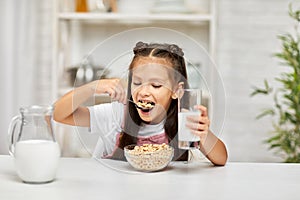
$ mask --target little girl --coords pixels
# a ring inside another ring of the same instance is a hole
[[[123,149],[126,145],[133,144],[141,145],[147,143],[155,143],[159,144],[166,143],[174,147],[175,151],[174,160],[188,160],[188,151],[178,149],[178,138],[177,134],[178,130],[178,90],[182,88],[188,88],[187,76],[185,62],[183,55],[182,49],[173,44],[163,44],[138,42],[133,50],[134,57],[129,67],[128,84],[127,93],[120,79],[101,79],[87,84],[77,88],[65,95],[55,103],[54,120],[63,123],[71,125],[90,127],[91,131],[100,133],[102,143],[101,146],[103,153],[102,157],[125,160]],[[197,135],[200,139],[200,151],[215,165],[225,165],[227,158],[227,151],[224,143],[209,130],[210,123],[206,107],[200,105],[196,108],[201,111],[201,116],[191,119],[187,126],[193,134]],[[104,94],[108,93],[114,103],[102,104],[89,107],[82,106],[89,98],[96,94]],[[149,108],[141,109],[136,104],[148,104]]]

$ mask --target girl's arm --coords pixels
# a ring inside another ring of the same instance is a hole
[[[201,111],[201,116],[199,117],[189,117],[189,122],[187,125],[188,128],[190,128],[192,133],[200,137],[200,150],[214,165],[221,166],[225,165],[228,157],[226,147],[222,141],[212,133],[209,129],[210,121],[208,117],[207,108],[203,106],[199,105],[197,108]]]
[[[90,125],[89,120],[90,122],[89,111],[86,107],[80,106],[89,99],[94,93],[94,84],[93,82],[88,84],[87,84],[77,88],[69,92],[62,97],[55,103],[53,116],[54,120],[61,123],[70,125],[77,126],[89,127]]]
[[[209,130],[208,132],[205,140],[203,144],[200,140],[200,150],[214,165],[219,166],[223,166],[226,164],[227,158],[228,157],[226,148],[223,142],[218,138]]]
[[[66,94],[55,103],[53,117],[55,121],[62,123],[76,126],[80,126],[89,127],[90,125],[90,114],[88,108],[81,105],[84,103],[91,97],[95,94],[101,94],[108,93],[113,100],[117,100],[121,102],[125,102],[125,91],[121,84],[119,79],[99,79],[101,80],[94,81],[82,86],[75,89]]]

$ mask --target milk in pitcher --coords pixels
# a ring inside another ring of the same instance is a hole
[[[14,155],[15,159],[15,165],[17,172],[20,177],[24,182],[35,183],[48,182],[52,181],[55,177],[56,172],[60,156],[60,149],[58,143],[53,141],[47,140],[41,140],[35,139],[37,140],[25,140],[17,142],[15,146],[15,151]]]

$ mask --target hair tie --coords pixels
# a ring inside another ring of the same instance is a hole
[[[137,53],[137,51],[147,48],[149,45],[146,43],[139,41],[140,42],[136,43],[136,45],[133,50],[134,53]]]
[[[184,54],[181,48],[180,48],[176,45],[175,44],[171,44],[170,46],[169,44],[168,51],[174,54],[176,54],[182,57]]]

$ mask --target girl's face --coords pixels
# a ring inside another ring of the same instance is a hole
[[[163,65],[159,62],[153,62],[153,59],[149,65],[149,63],[139,62],[133,67],[132,72],[131,94],[134,102],[148,103],[154,105],[153,109],[147,110],[137,109],[138,113],[142,120],[146,122],[155,124],[161,122],[166,116],[167,111],[169,108],[172,98],[175,94],[174,87],[174,82],[171,76],[172,67]]]

